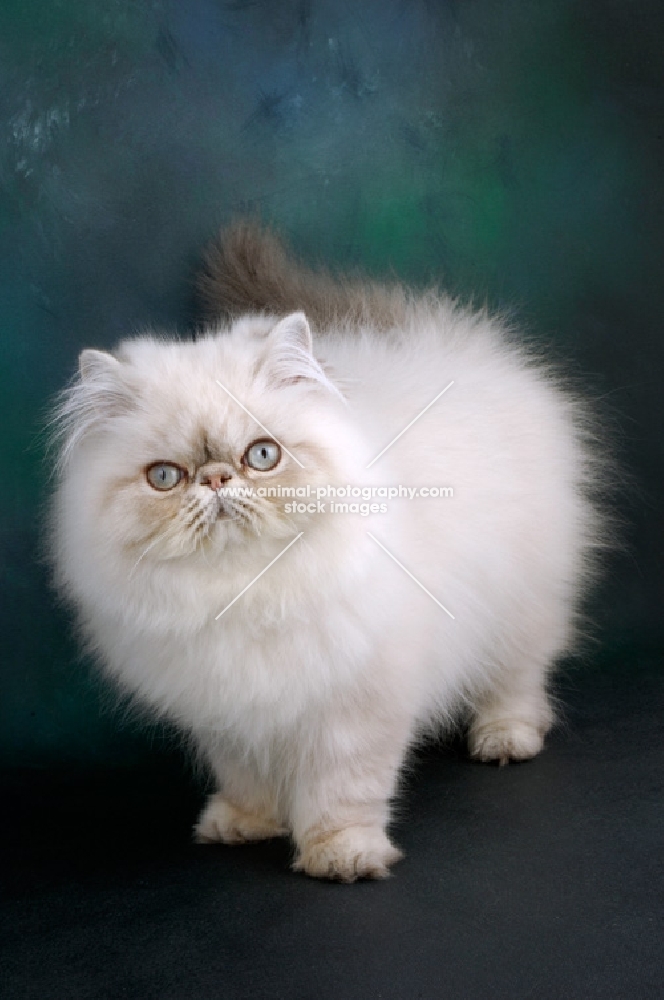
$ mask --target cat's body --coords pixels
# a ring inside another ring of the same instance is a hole
[[[359,875],[382,876],[399,855],[384,833],[406,748],[423,732],[466,718],[472,754],[484,760],[524,759],[538,752],[552,719],[546,681],[557,659],[571,649],[579,600],[600,541],[600,518],[589,497],[597,475],[582,408],[488,316],[465,313],[434,294],[411,298],[399,289],[342,285],[296,268],[270,238],[240,227],[211,259],[206,290],[216,312],[305,308],[316,322],[313,355],[305,316],[249,316],[192,344],[143,339],[123,344],[117,357],[84,351],[79,382],[67,392],[59,412],[64,427],[63,472],[55,506],[54,545],[59,582],[77,605],[83,630],[107,671],[129,692],[191,733],[216,774],[220,792],[211,798],[197,826],[199,839],[231,842],[291,832],[298,849],[296,865],[312,874],[351,880]],[[308,486],[314,496],[297,499],[315,508],[317,487],[377,487],[369,503],[388,506],[367,515],[317,510],[286,514],[284,497],[220,500],[219,487]],[[380,487],[452,489],[453,497],[383,499]],[[257,469],[248,462],[266,463],[279,453],[275,467]]]

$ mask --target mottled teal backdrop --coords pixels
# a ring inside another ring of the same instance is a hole
[[[298,251],[315,259],[422,282],[436,277],[455,293],[512,309],[543,341],[552,342],[617,420],[619,444],[633,480],[620,499],[628,516],[631,551],[616,563],[597,612],[608,669],[629,664],[630,651],[660,642],[662,530],[658,507],[662,481],[660,382],[662,375],[663,88],[664,14],[661,2],[553,0],[286,0],[186,0],[5,0],[0,6],[0,95],[3,133],[0,155],[2,413],[2,649],[1,756],[6,762],[43,763],[134,759],[164,747],[166,736],[117,714],[77,656],[67,614],[56,606],[37,553],[49,471],[38,434],[48,399],[71,376],[81,346],[110,346],[123,335],[154,326],[187,333],[196,320],[192,281],[202,247],[224,221],[244,211],[258,212],[286,234]]]

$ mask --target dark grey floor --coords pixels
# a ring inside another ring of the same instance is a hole
[[[9,998],[184,1000],[199,998],[362,1000],[432,1000],[439,997],[574,1000],[663,997],[662,883],[664,736],[661,663],[648,655],[625,662],[617,654],[613,661],[577,669],[561,683],[567,718],[538,760],[502,769],[470,763],[460,745],[426,748],[417,755],[400,804],[395,834],[407,855],[388,882],[347,885],[320,883],[289,872],[290,849],[286,842],[234,848],[192,846],[188,832],[204,792],[175,757],[154,770],[88,773],[8,772],[2,788],[5,889],[1,994]]]
[[[3,1000],[209,1000],[439,1000],[635,1000],[664,997],[662,898],[664,723],[663,664],[662,371],[664,367],[664,5],[661,0],[280,0],[57,0],[0,2],[0,463],[0,638],[0,994]],[[78,665],[69,620],[50,594],[39,552],[51,468],[40,438],[48,399],[72,376],[81,347],[106,347],[145,327],[190,334],[200,317],[192,286],[204,246],[230,218],[248,212],[272,222],[306,260],[422,283],[435,279],[456,295],[508,309],[562,360],[604,411],[621,464],[614,476],[626,542],[595,608],[600,644],[593,661],[560,681],[567,719],[535,762],[501,770],[470,763],[460,745],[422,750],[407,779],[394,832],[407,857],[385,884],[327,885],[290,873],[287,843],[241,848],[194,848],[189,831],[204,794],[179,754],[106,710],[108,699]]]

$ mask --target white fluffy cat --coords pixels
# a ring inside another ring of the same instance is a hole
[[[601,518],[591,498],[599,468],[582,406],[491,317],[462,310],[445,297],[341,281],[297,267],[271,235],[238,225],[211,255],[203,286],[214,311],[248,312],[227,326],[219,322],[195,342],[145,336],[122,343],[114,354],[83,350],[78,378],[62,397],[55,420],[61,441],[61,477],[54,505],[53,544],[58,583],[75,605],[88,646],[121,688],[192,734],[219,782],[195,828],[198,840],[230,843],[290,834],[296,845],[295,869],[342,880],[385,876],[400,854],[386,833],[391,804],[406,751],[421,734],[464,719],[472,755],[484,761],[528,758],[538,753],[553,717],[546,683],[557,660],[571,649],[578,607],[600,539]],[[369,514],[316,511],[315,488],[326,487],[444,487],[454,492],[444,498],[390,499]],[[315,495],[306,512],[287,512],[284,496],[224,497],[228,487],[308,487]]]

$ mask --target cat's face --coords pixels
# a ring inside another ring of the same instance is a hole
[[[121,548],[130,559],[148,561],[200,556],[206,558],[264,536],[287,538],[298,530],[297,518],[285,512],[284,489],[337,481],[349,468],[344,458],[357,447],[341,398],[312,355],[309,327],[300,313],[278,323],[267,319],[242,320],[231,332],[192,343],[161,343],[150,338],[126,343],[116,357],[98,352],[82,352],[78,407],[90,424],[74,450],[72,463],[82,506],[93,510],[96,528],[113,548]]]

